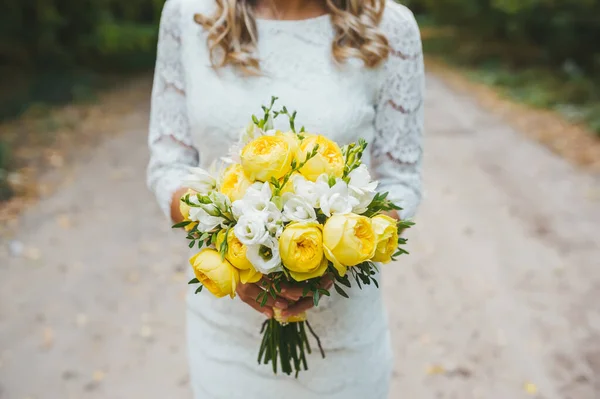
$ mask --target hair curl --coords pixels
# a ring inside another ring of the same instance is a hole
[[[206,29],[208,33],[207,40],[213,67],[218,68],[231,65],[249,74],[258,74],[260,70],[260,61],[255,55],[256,44],[258,39],[254,14],[254,5],[256,0],[215,0],[217,5],[215,14],[209,17],[199,14],[194,15],[195,21]],[[388,57],[390,50],[387,38],[381,33],[378,27],[382,18],[386,0],[324,0],[335,31],[335,36],[332,45],[332,53],[335,60],[340,63],[350,58],[356,58],[362,60],[367,67],[372,68],[377,66]]]

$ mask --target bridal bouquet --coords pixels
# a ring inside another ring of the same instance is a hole
[[[295,128],[295,112],[291,113],[284,107],[279,112],[272,109],[277,98],[273,98],[269,107],[263,106],[264,116],[260,119],[254,115],[250,125],[242,132],[239,144],[234,146],[221,171],[193,168],[184,183],[190,189],[181,199],[181,212],[186,220],[173,226],[186,229],[190,248],[197,247],[201,250],[189,260],[196,276],[189,283],[199,285],[196,294],[205,288],[218,297],[235,296],[237,283],[257,283],[264,289],[256,299],[263,307],[270,296],[276,298],[283,285],[301,287],[304,296],[311,296],[316,307],[321,297],[331,294],[321,283],[325,275],[334,281],[333,287],[340,296],[348,297],[343,287],[378,284],[375,278],[378,263],[387,263],[405,252],[400,246],[407,241],[398,235],[402,229],[412,226],[411,222],[392,219],[383,213],[401,209],[386,199],[387,193],[377,192],[377,182],[372,180],[367,167],[360,161],[368,144],[363,140],[341,147],[330,139]],[[258,357],[259,364],[271,363],[275,374],[279,363],[282,371],[289,374],[307,369],[306,353],[312,352],[306,330],[316,338],[321,354],[325,356],[317,336],[309,324],[306,314],[284,318],[279,309],[274,308],[274,318],[264,321]],[[289,117],[290,131],[284,132],[272,130],[272,120],[282,115]]]

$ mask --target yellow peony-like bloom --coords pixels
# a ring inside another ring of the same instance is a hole
[[[225,257],[233,266],[239,270],[240,281],[245,284],[257,282],[261,279],[262,275],[260,272],[256,271],[252,264],[248,260],[246,256],[247,247],[242,243],[239,240],[235,235],[233,230],[230,230],[228,234],[226,230],[222,230],[217,234],[216,248],[219,249],[223,242],[225,235],[227,234],[227,250]]]
[[[330,176],[342,177],[345,163],[341,149],[335,142],[321,135],[307,135],[301,143],[298,158],[301,163],[306,159],[306,155],[312,151],[317,144],[318,148],[316,156],[312,158],[300,169],[300,173],[307,179],[314,182],[320,175],[325,173]]]
[[[371,221],[376,237],[377,244],[376,245],[375,255],[373,256],[372,260],[376,262],[389,263],[393,254],[395,253],[398,247],[398,232],[396,220],[386,215],[379,215],[372,218]]]
[[[227,260],[223,260],[220,253],[215,250],[210,248],[206,248],[201,251],[190,259],[193,270],[196,277],[211,293],[217,297],[223,297],[227,295],[233,298],[235,296],[236,288],[240,277],[237,269]]]
[[[241,161],[244,172],[251,180],[268,181],[272,178],[279,179],[286,175],[291,169],[291,163],[293,159],[293,154],[290,148],[289,139],[284,137],[282,134],[271,136],[262,136],[248,143],[242,150],[241,157]]]
[[[184,195],[182,197],[180,201],[179,208],[179,209],[184,221],[190,221],[189,216],[190,211],[190,207],[187,203],[182,200],[188,195],[192,196],[197,194],[194,190],[188,189]],[[198,223],[199,222],[193,222],[184,227],[185,231],[189,231],[193,229]]]
[[[316,223],[292,223],[285,228],[279,239],[279,245],[280,255],[284,265],[289,271],[292,278],[297,281],[302,281],[313,278],[322,276],[326,271],[328,266],[328,262],[323,253],[323,235],[320,225]]]
[[[284,138],[288,143],[291,152],[294,156],[297,154],[300,147],[300,141],[297,134],[291,131],[287,132],[282,132],[278,131],[275,136],[280,136]]]
[[[323,244],[326,257],[333,263],[340,275],[344,276],[349,266],[354,266],[372,258],[375,252],[376,246],[376,237],[370,218],[351,213],[349,214],[336,214],[329,218],[325,224],[323,230]]]
[[[252,185],[252,181],[246,176],[242,167],[240,164],[233,164],[226,169],[222,177],[220,191],[228,197],[232,202],[237,200],[242,199],[247,189]]]

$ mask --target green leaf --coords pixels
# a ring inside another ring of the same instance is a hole
[[[305,286],[303,289],[302,297],[303,296],[307,296],[307,295],[311,290],[309,286]]]
[[[199,283],[199,280],[196,278],[194,278],[187,283],[189,284],[195,284]]]
[[[319,303],[320,298],[320,294],[318,289],[317,291],[314,291],[313,296],[313,302],[315,307],[317,307]]]
[[[342,296],[346,298],[349,298],[348,294],[338,285],[336,284],[334,284],[334,287],[337,293]]]
[[[193,248],[195,244],[195,241],[191,241],[188,246],[190,247],[188,248]]]
[[[180,228],[188,226],[188,225],[193,222],[189,221],[184,221],[179,223],[178,223],[172,226],[172,228]]]
[[[268,300],[268,294],[265,292],[262,293],[264,294],[260,303],[260,306],[263,307],[265,306]]]
[[[204,286],[202,285],[200,285],[195,292],[195,294],[197,294],[201,292],[203,290]]]

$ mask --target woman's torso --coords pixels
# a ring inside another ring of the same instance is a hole
[[[278,107],[285,105],[288,109],[297,111],[296,126],[305,126],[306,131],[323,134],[341,143],[353,142],[361,137],[369,141],[373,138],[374,106],[380,87],[382,68],[370,69],[363,67],[362,61],[352,59],[341,65],[336,63],[332,57],[331,46],[334,34],[328,15],[300,21],[257,20],[258,50],[262,75],[257,77],[245,76],[229,67],[216,70],[211,67],[204,29],[193,20],[194,13],[212,14],[214,1],[200,1],[184,1],[181,16],[182,41],[181,45],[186,84],[186,93],[192,138],[200,153],[200,163],[206,167],[214,160],[226,155],[230,146],[239,136],[240,131],[249,123],[252,114],[262,115],[261,105],[268,105],[271,96],[278,96]],[[281,116],[275,120],[275,128],[288,129],[288,124],[286,116]]]

